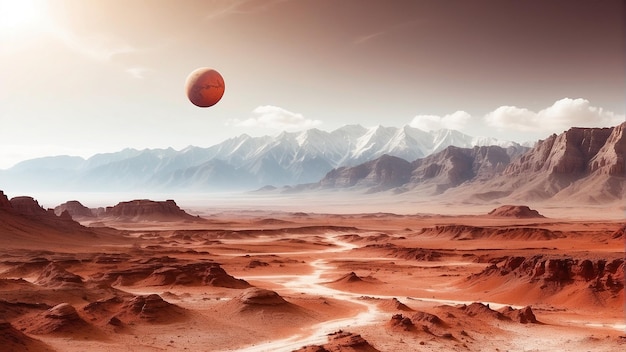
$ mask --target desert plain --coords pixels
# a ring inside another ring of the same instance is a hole
[[[333,207],[311,201],[307,212],[272,206],[258,208],[202,206],[181,209],[175,201],[132,200],[105,208],[89,209],[76,200],[45,211],[32,197],[1,197],[0,208],[0,346],[2,351],[481,351],[617,351],[626,348],[624,312],[624,221],[601,208],[580,209],[573,217],[569,208],[516,205],[485,206],[465,212],[443,205],[419,208],[420,212],[394,212],[394,207]]]

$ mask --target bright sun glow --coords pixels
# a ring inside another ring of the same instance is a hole
[[[0,0],[0,30],[10,30],[28,26],[36,26],[44,18],[45,10],[43,1],[39,0]]]

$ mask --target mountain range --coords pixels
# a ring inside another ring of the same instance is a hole
[[[558,135],[554,134],[543,140],[539,140],[532,149],[521,152],[519,148],[504,148],[496,145],[465,148],[450,146],[439,152],[410,162],[401,158],[385,155],[357,166],[335,168],[318,182],[280,189],[279,192],[291,192],[321,190],[347,190],[369,193],[387,191],[398,194],[418,195],[422,198],[430,196],[445,197],[462,202],[505,200],[536,201],[549,200],[601,204],[614,201],[623,201],[626,197],[626,169],[625,165],[626,139],[625,132],[626,122],[615,127],[607,128],[572,128]]]
[[[357,125],[347,125],[330,132],[313,129],[301,132],[283,133],[277,136],[252,137],[244,134],[207,148],[191,146],[179,151],[172,149],[126,149],[114,153],[98,154],[86,159],[74,156],[55,156],[26,160],[7,170],[0,170],[0,183],[5,189],[71,191],[163,191],[168,190],[189,191],[250,190],[269,185],[277,187],[318,182],[332,170],[343,167],[351,167],[383,157],[396,157],[408,162],[441,152],[450,146],[465,148],[480,146],[496,145],[507,148],[506,154],[510,157],[528,149],[516,143],[489,138],[475,138],[454,130],[445,129],[429,132],[407,126],[398,128],[378,126],[367,128]]]

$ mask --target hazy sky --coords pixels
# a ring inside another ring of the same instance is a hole
[[[404,0],[197,0],[0,0],[0,168],[6,168],[21,160],[46,155],[67,154],[87,157],[99,152],[113,152],[124,148],[207,147],[240,134],[275,135],[282,130],[295,131],[315,127],[329,132],[345,124],[396,126],[410,125],[424,129],[454,128],[471,135],[483,135],[520,141],[535,140],[574,126],[613,126],[625,120],[625,8],[622,0],[585,1],[567,0],[488,1]],[[192,70],[205,66],[221,71],[226,83],[226,94],[216,106],[203,109],[190,104],[184,93],[185,78]]]

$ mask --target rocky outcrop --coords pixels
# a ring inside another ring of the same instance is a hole
[[[42,207],[39,204],[35,199],[29,196],[19,196],[17,197],[11,198],[10,202],[15,212],[22,215],[33,216],[45,216],[49,213]]]
[[[106,208],[104,216],[124,220],[194,220],[198,219],[178,207],[174,200],[158,201],[154,201],[146,199],[142,199],[123,202],[121,202],[114,206]]]
[[[391,318],[388,324],[389,327],[393,329],[399,329],[405,331],[414,331],[416,328],[414,324],[410,318],[402,315],[403,314],[394,314]]]
[[[86,207],[78,201],[74,200],[62,204],[54,208],[55,215],[61,215],[65,211],[67,211],[71,217],[75,219],[84,218],[91,218],[95,217],[95,216],[91,209]]]
[[[523,324],[538,323],[538,321],[530,305],[520,309],[515,309],[509,306],[507,306],[500,310],[500,313],[506,317],[516,322]]]
[[[527,206],[515,205],[503,205],[489,212],[488,214],[495,217],[518,218],[545,218],[537,210],[531,209]]]
[[[469,305],[463,305],[458,308],[461,311],[471,317],[485,317],[500,320],[510,320],[524,324],[533,323],[539,323],[530,306],[519,309],[515,309],[509,306],[504,308],[499,311],[494,310],[489,307],[489,304],[486,304],[475,302]]]
[[[610,261],[601,259],[595,260],[589,259],[555,258],[538,255],[530,258],[522,257],[507,257],[499,265],[493,264],[478,274],[470,276],[469,280],[483,276],[510,276],[524,279],[530,282],[538,282],[542,288],[549,287],[560,287],[577,282],[586,282],[590,288],[596,291],[609,291],[618,292],[624,289],[624,259],[614,259]]]
[[[486,317],[500,320],[504,320],[505,316],[501,313],[491,309],[487,303],[487,305],[478,302],[474,302],[469,305],[461,305],[458,309],[466,314],[471,317]]]

